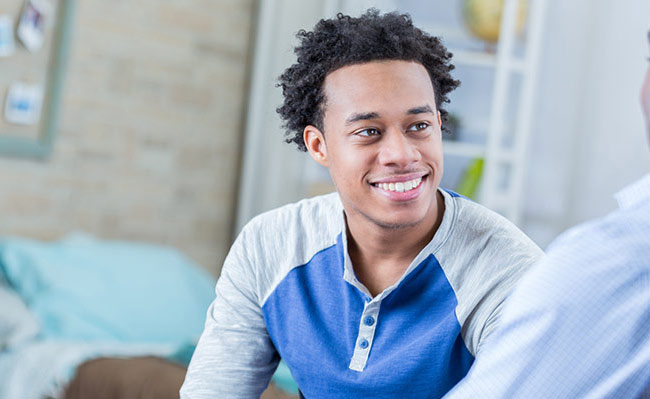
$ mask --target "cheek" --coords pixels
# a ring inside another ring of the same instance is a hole
[[[642,87],[641,94],[641,102],[645,114],[646,120],[650,120],[650,67],[646,73],[644,82]]]
[[[436,185],[440,183],[443,174],[444,168],[444,160],[442,148],[442,144],[438,143],[427,150],[426,155],[423,154],[424,158],[429,165],[433,168],[433,181]]]
[[[442,168],[443,164],[443,153],[442,144],[440,141],[436,141],[424,149],[423,158],[427,159],[429,163],[433,164],[435,167]]]
[[[360,177],[364,176],[366,171],[363,154],[347,150],[337,150],[335,156],[330,156],[329,170],[332,179],[338,188],[358,181]]]

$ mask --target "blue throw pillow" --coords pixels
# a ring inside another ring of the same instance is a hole
[[[202,331],[207,309],[214,297],[214,278],[176,250],[167,247],[129,242],[103,241],[86,236],[76,236],[52,243],[13,238],[0,241],[0,271],[41,322],[41,337],[46,338],[73,340],[115,340],[123,342],[146,342],[179,344],[196,340]]]

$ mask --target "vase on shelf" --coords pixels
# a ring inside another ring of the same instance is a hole
[[[462,13],[465,25],[474,36],[484,41],[488,52],[493,52],[498,41],[504,0],[462,0]],[[520,34],[523,30],[526,18],[526,0],[520,0],[518,5],[517,26],[516,31]]]

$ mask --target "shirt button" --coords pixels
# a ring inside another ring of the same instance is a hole
[[[364,324],[368,326],[372,326],[374,324],[375,320],[372,316],[367,316],[364,320]]]
[[[369,343],[366,339],[362,339],[359,343],[359,347],[363,349],[364,349],[368,348],[369,344]]]

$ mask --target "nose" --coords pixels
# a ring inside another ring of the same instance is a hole
[[[405,168],[420,160],[421,160],[421,155],[416,144],[403,132],[397,129],[391,129],[386,131],[380,145],[380,149],[378,157],[379,162],[383,165],[396,167]]]

